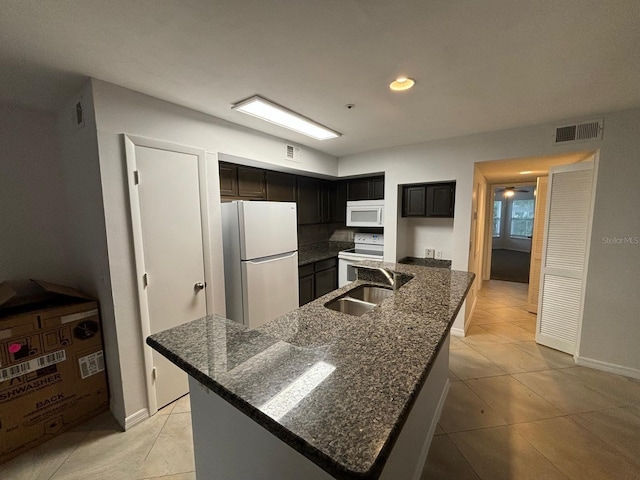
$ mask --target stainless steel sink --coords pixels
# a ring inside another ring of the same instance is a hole
[[[393,289],[379,286],[367,285],[361,285],[348,292],[347,295],[349,297],[378,305],[386,298],[387,298],[393,294]]]
[[[377,306],[375,304],[348,297],[340,297],[326,304],[325,307],[343,313],[355,316],[361,316]]]
[[[374,308],[382,302],[386,298],[393,294],[393,290],[385,287],[372,285],[360,285],[341,296],[325,304],[325,307],[343,313],[355,316],[361,316]]]

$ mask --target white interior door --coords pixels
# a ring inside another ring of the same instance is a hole
[[[537,313],[540,287],[540,274],[542,263],[542,258],[547,204],[548,176],[537,178],[536,197],[532,242],[531,250],[530,267],[527,310],[532,313]]]
[[[576,164],[565,165],[551,168],[549,177],[548,210],[545,227],[536,336],[536,342],[567,353],[575,354],[583,308],[585,272],[589,244],[590,226],[592,214],[592,195],[594,179],[594,161],[589,161]]]
[[[141,283],[139,287],[144,336],[162,331],[206,315],[207,309],[205,271],[199,173],[204,156],[177,150],[135,144],[132,161],[128,151],[128,162],[134,169],[131,176],[132,209],[134,231],[139,228],[140,245],[136,245],[136,261]],[[188,381],[185,373],[154,350],[145,345],[148,374],[150,414],[188,392]]]

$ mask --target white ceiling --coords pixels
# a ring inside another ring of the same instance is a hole
[[[436,0],[395,1],[369,0],[135,0],[68,0],[46,1],[0,0],[0,101],[55,111],[65,96],[76,92],[86,77],[94,77],[322,150],[337,156],[379,148],[563,119],[581,119],[590,115],[640,105],[640,2],[636,0],[596,1],[558,0]],[[341,138],[319,142],[230,110],[231,104],[257,93],[343,133]],[[418,83],[411,92],[391,93],[387,84],[398,75],[412,76]],[[343,107],[350,102],[357,106],[351,111]]]

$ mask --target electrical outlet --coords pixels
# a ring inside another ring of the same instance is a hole
[[[435,254],[435,258],[438,259],[442,259],[442,251],[440,250],[436,250]]]
[[[434,258],[435,254],[435,250],[433,249],[428,248],[426,249],[425,250],[425,258]]]

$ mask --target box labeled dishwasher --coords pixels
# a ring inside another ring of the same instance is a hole
[[[78,290],[42,281],[0,282],[0,464],[6,461],[108,409],[108,396],[98,304],[92,299]]]

